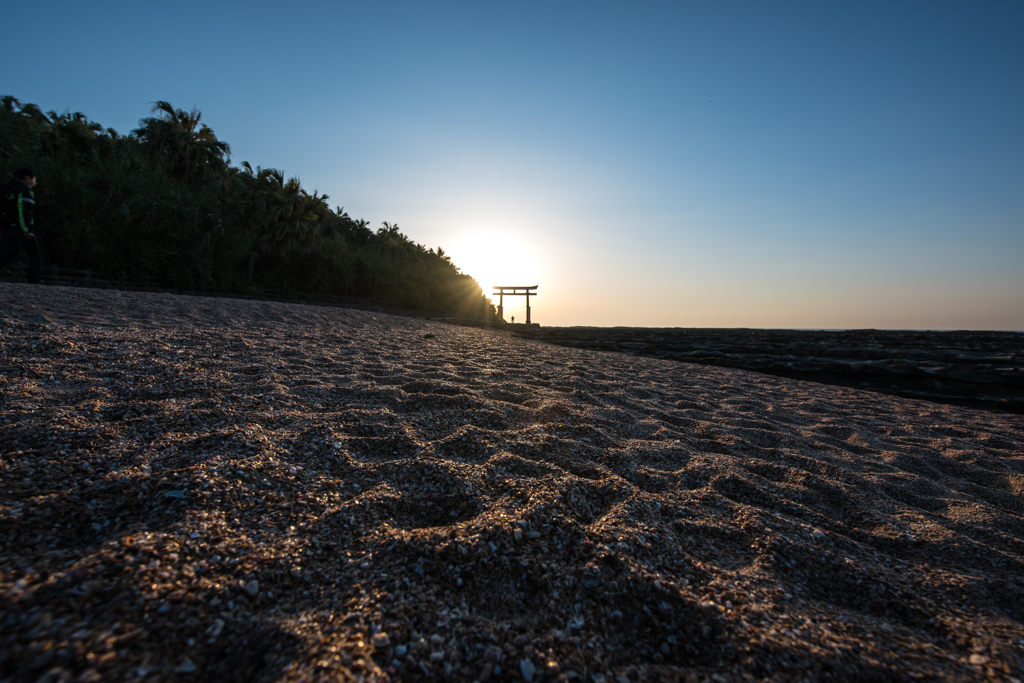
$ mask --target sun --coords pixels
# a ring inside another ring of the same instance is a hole
[[[539,274],[536,258],[518,241],[496,232],[482,232],[468,237],[452,245],[450,253],[453,262],[461,271],[470,275],[481,285],[485,295],[490,299],[493,286],[517,286],[536,285]]]

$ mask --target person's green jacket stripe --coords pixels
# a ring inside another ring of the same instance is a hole
[[[33,231],[34,221],[34,208],[35,204],[34,193],[28,184],[19,179],[13,179],[5,189],[5,198],[13,209],[13,215],[14,221],[10,222],[10,227],[18,227],[26,234]]]

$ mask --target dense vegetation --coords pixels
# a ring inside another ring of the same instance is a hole
[[[158,102],[136,130],[125,136],[89,120],[80,113],[45,113],[38,107],[7,96],[0,97],[0,171],[7,179],[18,166],[30,166],[37,174],[37,222],[46,261],[66,268],[91,269],[108,278],[129,283],[154,279],[179,290],[256,294],[272,289],[295,297],[356,297],[407,308],[480,318],[494,315],[477,282],[459,271],[442,249],[426,249],[386,222],[374,232],[365,221],[351,218],[342,208],[330,209],[327,196],[305,191],[296,178],[287,179],[277,169],[230,165],[230,147],[201,122],[201,112],[175,109],[167,102]]]

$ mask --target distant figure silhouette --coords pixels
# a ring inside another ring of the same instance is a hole
[[[511,317],[511,321],[514,325],[514,316]]]

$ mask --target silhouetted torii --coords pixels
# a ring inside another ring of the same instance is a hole
[[[515,295],[522,295],[526,297],[526,325],[531,324],[530,296],[537,296],[536,292],[530,290],[535,290],[539,287],[536,285],[532,286],[493,286],[494,291],[499,297],[498,316],[499,320],[504,320],[503,313],[503,297],[506,295],[514,296]]]

